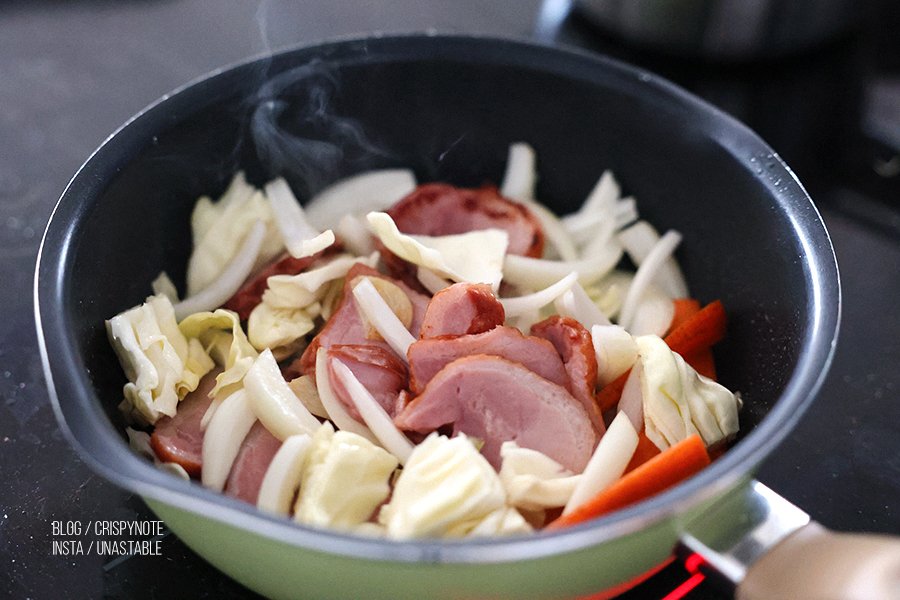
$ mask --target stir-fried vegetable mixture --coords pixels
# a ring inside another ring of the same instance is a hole
[[[163,468],[301,523],[392,538],[485,536],[555,529],[581,522],[655,494],[702,469],[738,430],[739,397],[717,383],[710,347],[725,335],[726,316],[719,301],[704,306],[691,297],[673,253],[682,239],[678,231],[656,232],[606,171],[577,212],[559,218],[535,199],[535,154],[526,143],[512,144],[502,187],[463,189],[440,183],[420,184],[403,169],[368,172],[334,184],[302,207],[283,178],[256,189],[239,172],[221,199],[200,198],[192,214],[193,250],[188,266],[186,298],[180,300],[170,279],[162,272],[146,302],[107,321],[108,334],[128,379],[120,407],[130,423],[131,445]]]

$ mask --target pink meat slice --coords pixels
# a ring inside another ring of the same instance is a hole
[[[488,185],[478,188],[461,188],[443,183],[430,183],[419,186],[387,211],[402,233],[435,236],[457,234],[492,228],[503,229],[509,233],[508,253],[534,257],[542,257],[544,246],[544,234],[539,220],[523,205],[501,196],[496,186]]]
[[[461,282],[452,285],[436,293],[431,299],[426,310],[421,330],[421,338],[430,338],[446,335],[459,335],[483,333],[503,324],[505,313],[503,306],[493,293],[490,285],[481,283],[469,283]]]
[[[290,374],[310,375],[314,377],[317,351],[321,347],[327,350],[337,345],[367,345],[380,347],[389,352],[393,352],[388,344],[381,340],[368,340],[350,285],[357,276],[378,277],[392,282],[400,287],[409,297],[413,308],[413,314],[410,332],[415,338],[419,336],[429,297],[413,290],[402,282],[388,277],[365,265],[356,264],[348,272],[341,302],[338,308],[332,315],[319,334],[315,336],[299,359],[287,369]]]
[[[282,443],[279,439],[269,432],[261,422],[257,421],[251,428],[243,442],[225,484],[224,490],[225,494],[245,501],[255,505],[257,502],[262,481],[269,466]]]
[[[334,360],[338,360],[349,368],[357,378],[389,415],[394,416],[397,409],[398,395],[406,388],[409,377],[407,365],[392,352],[376,345],[334,345],[327,353],[330,383],[337,399],[342,403],[351,417],[362,423],[364,422],[351,397],[333,371]]]
[[[598,365],[590,332],[576,319],[554,315],[532,326],[530,334],[550,341],[561,357],[570,380],[569,390],[575,398],[581,402],[600,434],[605,433],[605,425],[600,411],[595,400]]]
[[[222,369],[215,369],[202,377],[196,389],[188,393],[178,404],[176,413],[173,417],[165,416],[158,420],[151,435],[150,441],[151,447],[160,461],[178,463],[190,476],[199,476],[201,471],[203,432],[200,425],[203,417],[212,402],[210,394],[216,383],[215,379]]]
[[[478,355],[461,358],[449,364],[433,378],[423,393],[410,403],[393,421],[401,429],[424,433],[452,424],[454,434],[460,432],[483,441],[481,452],[496,469],[500,467],[500,447],[504,441],[514,440],[519,446],[539,451],[576,473],[582,472],[591,456],[597,441],[597,434],[582,405],[563,387],[541,377],[522,365],[496,356]]]
[[[483,333],[460,336],[445,336],[427,339],[421,339],[411,344],[408,353],[410,368],[410,390],[415,394],[422,393],[430,381],[448,364],[462,357],[474,355],[488,355],[501,357],[509,361],[523,365],[529,370],[549,381],[563,387],[569,387],[569,376],[559,354],[550,341],[537,337],[524,335],[516,328],[500,326]]]

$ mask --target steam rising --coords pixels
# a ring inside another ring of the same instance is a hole
[[[299,195],[311,196],[355,165],[370,166],[374,158],[390,156],[388,151],[369,140],[362,124],[356,119],[335,114],[332,101],[340,91],[339,78],[335,69],[318,58],[306,64],[281,73],[264,82],[250,100],[252,107],[250,126],[252,139],[259,159],[271,177],[286,176]]]

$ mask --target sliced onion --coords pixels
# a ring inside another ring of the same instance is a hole
[[[334,233],[330,229],[321,233],[312,227],[307,219],[303,208],[296,198],[287,182],[281,177],[266,184],[265,191],[276,218],[276,221],[289,253],[296,258],[311,256],[332,245],[335,240]]]
[[[609,319],[587,293],[579,283],[575,282],[572,287],[553,302],[560,315],[574,319],[578,321],[589,330],[596,325],[606,326],[611,324]]]
[[[178,321],[194,313],[214,310],[223,304],[235,294],[253,270],[257,257],[265,239],[266,229],[263,221],[258,221],[249,232],[236,256],[221,274],[208,286],[196,294],[174,305],[175,314]]]
[[[270,463],[263,478],[259,491],[257,507],[263,510],[286,516],[290,514],[291,504],[302,480],[303,469],[311,442],[311,436],[304,434],[289,437],[283,442]]]
[[[682,235],[674,229],[666,232],[653,247],[637,270],[625,298],[619,317],[619,324],[629,331],[636,313],[638,303],[646,290],[651,281],[653,281],[661,266],[674,252],[681,241]]]
[[[619,413],[613,421],[601,439],[563,511],[564,516],[610,485],[622,476],[638,445],[638,434],[626,415]]]
[[[311,414],[293,392],[283,376],[271,350],[266,348],[256,359],[244,377],[244,386],[254,412],[270,432],[277,438],[283,441],[293,435],[304,434],[313,435],[320,425],[319,420]],[[217,411],[222,411],[222,406]]]
[[[413,191],[417,184],[414,173],[408,169],[385,169],[364,172],[340,180],[317,194],[306,204],[305,211],[309,222],[323,229],[335,228],[343,216],[349,214],[363,215],[369,212],[385,210]]]
[[[363,278],[353,289],[354,297],[365,316],[383,338],[400,357],[408,362],[407,354],[408,348],[416,340],[382,297],[368,278]]]
[[[223,400],[210,421],[203,438],[202,447],[202,459],[201,482],[205,487],[222,492],[235,459],[244,440],[257,419],[244,389],[240,389]]]
[[[501,298],[500,301],[504,309],[507,318],[512,318],[529,312],[538,310],[544,306],[551,303],[557,298],[570,289],[578,280],[578,272],[570,272],[557,282],[539,291],[523,296],[507,298]]]
[[[361,423],[349,415],[343,405],[337,398],[331,386],[327,362],[327,351],[320,347],[317,352],[315,368],[316,376],[316,383],[320,398],[329,418],[338,429],[358,434],[376,445],[380,445],[378,439],[365,424]]]
[[[642,430],[644,422],[642,381],[643,365],[641,361],[637,360],[634,364],[629,374],[622,392],[618,405],[618,412],[626,415],[636,430]]]
[[[349,368],[338,360],[335,360],[333,367],[335,374],[351,396],[360,414],[373,433],[378,439],[383,447],[396,457],[404,465],[415,447],[398,428],[394,425],[393,420],[362,384],[358,380]]]
[[[502,196],[519,201],[525,201],[534,199],[535,182],[537,177],[535,168],[536,158],[535,152],[529,144],[522,142],[509,144],[507,164],[500,191]]]
[[[628,254],[636,265],[640,266],[649,254],[655,245],[659,242],[660,236],[654,227],[646,221],[637,221],[619,233],[618,236]],[[655,281],[671,298],[688,298],[688,288],[680,268],[674,258],[669,256],[660,267],[656,277]]]

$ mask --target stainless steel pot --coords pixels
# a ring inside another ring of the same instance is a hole
[[[847,33],[860,24],[867,2],[856,0],[575,0],[575,7],[601,28],[632,42],[668,51],[728,59],[779,56],[807,49]]]
[[[139,494],[183,541],[221,570],[252,589],[273,598],[570,598],[593,593],[608,594],[668,560],[678,544],[752,563],[763,545],[744,535],[766,519],[772,495],[753,482],[753,470],[789,432],[812,401],[831,359],[841,314],[839,277],[829,237],[811,200],[787,166],[750,129],[655,75],[596,55],[503,40],[433,36],[404,36],[341,41],[291,50],[224,69],[172,93],[140,113],[105,142],[77,173],[61,198],[45,232],[35,277],[36,315],[46,378],[61,426],[86,461],[107,479]],[[560,214],[576,208],[603,169],[610,168],[640,203],[642,214],[661,228],[677,228],[685,237],[679,257],[694,295],[702,300],[722,299],[730,318],[729,335],[716,352],[722,382],[743,394],[742,431],[735,446],[703,472],[659,496],[571,530],[510,539],[399,542],[360,537],[298,525],[159,471],[127,450],[118,404],[124,378],[105,336],[104,320],[143,300],[161,269],[181,283],[190,246],[189,213],[196,197],[221,191],[238,168],[259,184],[278,174],[310,193],[329,180],[369,167],[402,165],[414,168],[420,181],[439,180],[470,186],[501,177],[509,142],[531,142],[540,158],[538,196]],[[318,154],[301,163],[291,145],[313,136],[342,151],[343,161],[318,163]],[[341,122],[337,128],[304,117],[312,96],[316,107]],[[794,516],[765,541],[772,544],[805,521],[791,508]],[[749,539],[754,552],[727,553]],[[352,140],[334,135],[353,128]]]

